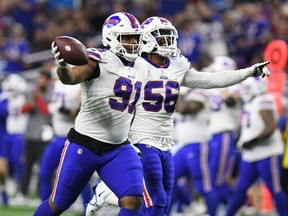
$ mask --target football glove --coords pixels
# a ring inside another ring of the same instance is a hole
[[[141,152],[135,145],[131,144],[131,145],[139,157],[141,160],[142,158],[142,153]]]
[[[59,51],[58,47],[55,42],[54,40],[51,45],[51,51],[54,56],[55,59],[57,63],[58,67],[65,68],[67,67],[67,63],[65,62],[63,58],[61,58],[61,55]]]
[[[253,65],[250,67],[252,74],[255,77],[259,77],[260,75],[263,79],[266,75],[268,77],[270,76],[270,72],[268,68],[265,66],[267,65],[271,62],[267,61],[264,61],[266,62],[258,63],[257,63]]]

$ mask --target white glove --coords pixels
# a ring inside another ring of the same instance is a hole
[[[249,68],[251,72],[251,75],[255,77],[257,77],[261,76],[263,79],[266,75],[268,77],[270,76],[270,72],[268,68],[265,66],[267,65],[271,62],[268,61],[264,61],[266,62],[258,63],[257,63],[253,65]]]
[[[58,67],[65,68],[67,67],[67,63],[64,60],[60,55],[61,55],[59,51],[58,47],[54,41],[53,41],[51,45],[51,51],[54,56],[55,59],[57,63]]]
[[[142,154],[140,150],[135,146],[132,144],[130,144],[133,148],[139,157],[141,160],[142,158]]]

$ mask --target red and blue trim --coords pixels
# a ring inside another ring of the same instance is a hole
[[[138,25],[135,17],[129,13],[124,13],[128,18],[130,20],[132,28],[138,28]]]

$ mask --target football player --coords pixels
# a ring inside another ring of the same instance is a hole
[[[211,137],[211,135],[208,130],[211,117],[211,103],[208,90],[202,89],[194,89],[180,97],[175,110],[184,116],[184,121],[176,123],[174,130],[176,137],[178,148],[173,152],[174,174],[174,183],[172,199],[174,203],[184,200],[188,206],[191,202],[191,191],[186,191],[188,190],[187,186],[183,187],[179,182],[179,179],[188,176],[188,179],[192,179],[193,185],[197,192],[199,194],[204,198],[208,211],[211,212],[215,211],[217,203],[217,197],[213,190],[211,176],[211,171],[209,165],[210,155],[208,146],[208,142]],[[181,212],[181,208],[176,211]]]
[[[26,80],[21,76],[17,74],[9,74],[4,80],[2,84],[3,90],[7,96],[8,102],[8,107],[7,105],[8,112],[7,121],[6,123],[9,158],[10,175],[12,175],[12,179],[17,181],[17,188],[21,189],[20,194],[22,193],[22,188],[24,169],[23,157],[25,143],[24,136],[26,131],[28,119],[28,115],[22,112],[22,108],[27,101],[28,84]]]
[[[242,117],[241,130],[241,134],[237,146],[242,149],[242,156],[237,186],[226,215],[231,216],[235,215],[238,210],[246,202],[246,192],[251,185],[259,178],[261,178],[271,193],[274,200],[275,206],[280,216],[287,216],[288,214],[287,201],[288,203],[287,197],[281,187],[280,181],[282,156],[284,151],[284,145],[282,140],[280,131],[277,124],[278,116],[273,96],[267,93],[267,84],[265,79],[253,78],[249,78],[243,82],[243,88],[242,97],[245,101],[244,108],[244,116]]]
[[[102,33],[103,43],[110,50],[103,50],[94,48],[88,49],[89,61],[86,65],[72,67],[66,63],[54,42],[52,44],[52,52],[58,64],[57,72],[60,80],[64,83],[71,85],[80,83],[82,103],[73,128],[68,132],[68,140],[63,149],[57,172],[53,190],[50,197],[39,206],[34,215],[41,216],[59,215],[71,206],[88,182],[95,171],[119,198],[121,207],[119,215],[124,216],[138,216],[142,201],[143,175],[143,169],[140,159],[128,140],[128,134],[135,105],[140,95],[142,80],[142,75],[134,66],[134,62],[138,56],[140,42],[142,34],[140,23],[133,15],[123,12],[110,15],[103,24]]]
[[[236,71],[232,71],[215,73],[200,73],[191,67],[187,59],[179,54],[177,46],[177,40],[178,36],[177,31],[173,25],[167,19],[160,17],[151,17],[142,22],[143,38],[141,46],[141,58],[137,59],[136,63],[140,73],[146,75],[145,85],[142,88],[140,98],[136,105],[136,110],[130,130],[130,136],[131,141],[142,153],[142,161],[144,172],[144,187],[143,196],[144,200],[141,212],[146,215],[164,215],[168,212],[174,180],[174,169],[171,151],[173,143],[172,133],[173,125],[173,115],[179,92],[180,86],[184,86],[192,88],[207,88],[224,87],[235,84],[242,81],[251,76],[269,75],[269,71],[265,66],[268,62],[259,63],[248,68]],[[89,206],[88,213],[98,208],[96,201],[94,208]],[[106,181],[102,179],[108,185]]]
[[[55,171],[57,167],[61,157],[61,153],[64,147],[65,142],[67,138],[67,130],[73,126],[76,117],[80,108],[81,98],[81,93],[79,85],[66,85],[61,82],[58,78],[56,72],[56,67],[53,67],[51,71],[52,76],[55,80],[53,86],[53,90],[52,99],[49,105],[49,111],[52,116],[52,125],[53,129],[54,137],[46,146],[41,159],[40,167],[39,171],[40,185],[40,197],[43,202],[48,199],[52,191],[52,181],[54,178]],[[88,183],[81,193],[85,210],[85,204],[89,202],[91,196],[90,187]]]
[[[8,149],[7,134],[6,125],[8,114],[8,99],[6,93],[2,91],[2,88],[0,91],[0,189],[2,204],[6,207],[9,203],[6,185],[6,182],[8,174]]]
[[[209,127],[209,131],[212,135],[212,138],[209,142],[209,151],[211,155],[209,163],[211,164],[212,178],[214,190],[219,199],[219,203],[227,203],[232,193],[232,187],[228,182],[231,178],[233,165],[232,165],[237,153],[235,148],[236,140],[239,135],[240,127],[240,121],[242,113],[242,102],[239,93],[239,84],[224,88],[218,88],[209,90],[212,103],[211,108],[212,110]],[[216,73],[220,71],[231,71],[237,69],[236,63],[233,59],[227,56],[218,56],[213,58],[212,63],[204,70],[212,71]]]

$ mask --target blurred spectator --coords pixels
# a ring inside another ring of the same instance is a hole
[[[33,28],[33,20],[35,15],[36,9],[36,0],[14,0],[12,6],[12,14],[15,22],[21,24],[24,29],[28,40],[31,40],[32,38],[34,29]]]
[[[208,4],[218,11],[222,11],[227,9],[231,7],[232,1],[228,0],[208,0],[208,2],[207,0]]]
[[[25,59],[27,55],[29,50],[29,46],[28,42],[25,38],[23,28],[20,24],[13,24],[11,28],[11,30],[10,34],[7,38],[7,39],[4,43],[3,48],[3,52],[2,56],[4,57],[4,66],[3,70],[5,76],[11,73],[21,73],[26,67]]]
[[[3,31],[0,30],[0,79],[3,80],[4,76],[3,72],[2,72],[5,65],[5,62],[3,54],[4,52],[3,53],[4,49],[4,45],[6,41],[6,37],[4,35]]]
[[[251,3],[247,3],[242,6],[241,10],[242,12],[242,16],[240,22],[240,31],[238,35],[236,35],[236,39],[237,53],[235,53],[237,60],[241,67],[245,67],[252,62],[256,62],[263,58],[263,53],[266,45],[271,39],[271,27],[266,17],[263,15],[263,11],[259,5],[253,4]]]
[[[74,11],[78,9],[79,9],[80,3],[82,1],[74,0],[49,0],[48,2],[49,8],[50,10],[55,12],[56,11],[60,9],[61,8],[63,8]]]
[[[39,163],[44,149],[47,143],[49,142],[53,135],[51,128],[51,122],[50,115],[48,109],[48,104],[50,101],[52,92],[50,86],[51,76],[50,72],[41,71],[37,80],[36,86],[31,93],[30,99],[23,107],[22,111],[29,114],[29,119],[25,136],[25,141],[24,158],[25,164],[21,192],[25,201],[26,198],[29,192],[29,188],[33,165]]]
[[[34,17],[33,24],[34,31],[33,34],[33,41],[32,39],[30,43],[31,47],[31,53],[49,49],[51,45],[51,39],[53,39],[49,37],[49,21],[44,13],[39,13]]]
[[[202,43],[202,52],[207,53],[213,58],[217,56],[228,56],[228,49],[227,44],[225,40],[224,29],[223,24],[219,17],[213,9],[202,3],[203,4],[198,4],[198,10],[200,14],[200,19],[201,21],[197,27],[197,31],[199,32],[203,40]]]
[[[75,29],[74,33],[73,33],[76,38],[85,43],[86,40],[95,36],[95,32],[93,31],[91,31],[91,27],[85,18],[86,18],[82,12],[80,11],[74,13],[74,22],[73,22]]]
[[[109,7],[106,3],[99,1],[95,1],[89,1],[85,2],[85,9],[81,11],[85,12],[86,19],[88,22],[91,27],[92,25],[92,29],[89,30],[91,31],[101,33],[102,29],[102,25],[106,19],[110,14],[109,13]],[[93,12],[95,11],[95,8],[97,8],[97,13]]]
[[[191,19],[188,18],[184,20],[182,24],[183,26],[184,27],[179,30],[179,37],[178,46],[181,51],[182,55],[183,55],[188,58],[188,59],[193,65],[196,64],[201,54],[201,51],[202,39],[199,33],[196,31],[195,26],[196,26],[195,22]]]
[[[165,17],[174,15],[178,12],[184,9],[186,4],[186,0],[180,0],[176,1],[172,0],[161,0],[163,1],[159,1],[159,16],[161,16]]]
[[[288,43],[288,37],[287,39],[288,31],[288,4],[287,0],[286,3],[281,3],[280,1],[276,1],[273,5],[275,7],[272,7],[270,11],[271,17],[270,21],[272,26],[271,27],[272,32],[275,36],[275,38],[283,39],[284,40]],[[273,13],[273,11],[277,11],[277,13]]]
[[[194,65],[198,64],[199,58],[203,53],[214,56],[219,55],[229,55],[235,59],[239,67],[243,67],[256,61],[262,58],[262,54],[267,43],[272,39],[280,38],[287,41],[288,27],[288,5],[287,1],[275,0],[273,2],[267,1],[259,1],[197,0],[182,0],[178,1],[166,0],[160,0],[149,2],[142,0],[108,0],[104,2],[99,0],[82,1],[76,0],[45,1],[29,0],[14,0],[9,2],[1,1],[0,16],[0,30],[5,37],[9,34],[10,25],[16,22],[25,27],[26,35],[25,39],[28,40],[32,52],[36,52],[49,49],[51,42],[56,36],[63,35],[68,35],[76,37],[86,44],[100,43],[92,40],[101,33],[101,26],[105,19],[108,15],[117,11],[127,11],[132,13],[141,21],[152,15],[161,15],[174,22],[179,32],[179,43],[182,54],[189,58]]]

